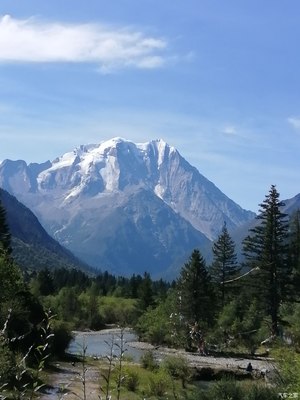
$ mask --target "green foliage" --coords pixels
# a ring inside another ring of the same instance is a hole
[[[100,315],[102,316],[103,320],[106,324],[117,323],[123,326],[127,326],[132,324],[136,320],[137,312],[137,300],[133,299],[116,298],[116,297],[107,296],[105,297],[101,297],[99,300]]]
[[[9,315],[3,329],[0,334],[0,344],[1,348],[0,352],[1,356],[0,366],[5,367],[1,369],[0,382],[0,388],[11,393],[11,397],[7,397],[7,398],[32,400],[40,389],[44,386],[40,381],[40,372],[44,369],[46,361],[50,355],[49,350],[49,344],[52,336],[50,328],[50,321],[51,317],[46,312],[45,318],[38,327],[38,340],[30,345],[23,354],[19,353],[15,354],[10,353],[7,345],[13,341],[19,341],[18,337],[10,339],[7,335],[9,330],[8,327],[11,315]],[[10,367],[9,375],[4,369]]]
[[[171,387],[171,381],[170,377],[168,373],[161,369],[158,372],[152,375],[149,380],[149,388],[150,394],[159,397],[165,398],[167,390]]]
[[[164,298],[167,288],[170,286],[161,280],[157,282],[151,280],[149,274],[145,274],[143,279],[141,276],[135,276],[130,279],[120,277],[117,278],[107,272],[99,274],[97,277],[90,277],[80,271],[63,269],[61,268],[53,271],[45,269],[37,273],[32,274],[30,282],[31,291],[37,296],[39,296],[45,307],[53,310],[58,319],[69,322],[77,329],[90,329],[97,330],[103,328],[105,324],[133,325],[136,321],[141,312],[141,306],[145,307],[154,301],[154,298],[159,299]],[[134,292],[134,298],[129,298],[128,294]]]
[[[158,363],[155,358],[154,355],[153,351],[149,350],[150,351],[146,351],[141,357],[141,360],[140,360],[143,367],[144,368],[151,371],[154,371],[158,369]]]
[[[35,391],[39,389],[38,382],[38,372],[43,368],[46,357],[45,353],[48,346],[48,323],[45,324],[47,316],[38,300],[30,293],[25,284],[19,269],[15,265],[11,257],[8,256],[10,252],[10,236],[5,224],[4,213],[0,204],[0,324],[3,328],[0,333],[0,377],[1,387],[4,380],[8,387],[11,386],[17,394],[17,398],[23,398],[22,396],[31,391],[31,395],[27,398],[32,398]],[[32,378],[29,372],[29,367],[36,367],[37,374]]]
[[[80,305],[78,297],[78,291],[73,287],[70,288],[66,287],[60,290],[57,297],[57,301],[58,305],[57,310],[58,314],[62,320],[67,321],[73,320],[74,316],[78,316],[80,311]]]
[[[16,371],[15,370],[16,362],[15,357],[12,351],[10,350],[8,345],[3,336],[1,334],[0,339],[0,389],[3,384],[4,384],[8,382],[11,382],[14,376]]]
[[[213,386],[210,391],[211,398],[221,400],[239,400],[243,398],[244,398],[244,394],[242,391],[240,386],[237,381],[233,380],[222,380],[213,385]]]
[[[19,351],[24,354],[30,346],[38,341],[38,327],[45,316],[43,308],[39,302],[28,290],[22,279],[21,273],[11,259],[4,258],[0,258],[0,326],[6,325],[6,333],[7,337],[10,341],[9,345],[10,349],[16,352]],[[18,337],[18,340],[11,340]],[[7,319],[9,313],[9,319]]]
[[[136,326],[136,330],[139,334],[142,339],[156,345],[166,344],[167,340],[167,336],[170,331],[170,325],[168,319],[169,310],[166,310],[165,303],[162,303],[153,309],[149,309],[140,317]]]
[[[280,384],[282,388],[281,392],[295,392],[300,393],[300,355],[292,349],[286,347],[280,348],[276,351],[274,353],[275,358],[280,368],[278,379]]]
[[[34,357],[43,347],[40,338],[40,330],[44,316],[43,308],[36,297],[38,296],[46,307],[52,309],[57,316],[57,320],[52,322],[54,337],[50,347],[52,354],[62,356],[72,338],[71,329],[100,329],[106,324],[134,325],[141,338],[154,344],[188,348],[189,336],[189,325],[196,322],[205,333],[205,338],[222,350],[227,349],[254,351],[262,339],[269,336],[267,322],[273,334],[283,333],[299,350],[300,342],[300,305],[293,302],[299,295],[300,213],[290,228],[289,249],[289,258],[287,258],[287,229],[285,215],[280,212],[281,203],[276,188],[272,186],[259,215],[261,224],[252,230],[244,243],[249,268],[256,267],[256,274],[250,274],[239,280],[242,290],[238,293],[223,284],[236,276],[238,270],[235,260],[234,245],[225,226],[214,246],[214,264],[212,269],[213,279],[219,289],[220,296],[216,297],[210,273],[199,250],[194,250],[172,289],[164,281],[153,282],[149,274],[130,278],[116,277],[105,272],[95,277],[90,277],[79,271],[62,268],[53,271],[45,269],[31,275],[30,286],[33,294],[29,293],[19,270],[9,257],[0,250],[0,322],[6,328],[6,338],[0,337],[0,385],[18,375],[22,388],[24,376],[21,361],[26,360],[25,370],[29,377],[28,366],[43,368],[45,361],[42,356],[34,365]],[[101,377],[105,382],[102,392],[107,396],[115,389],[119,399],[126,387],[133,397],[148,394],[154,398],[180,398],[181,394],[187,399],[191,392],[185,389],[190,372],[186,359],[179,357],[168,357],[159,368],[152,352],[146,352],[141,360],[146,371],[133,367],[122,368],[123,356],[114,359],[112,351],[116,346],[122,352],[116,343],[112,343],[107,366]],[[244,386],[237,381],[220,381],[196,398],[211,400],[240,400],[272,399],[278,397],[273,389],[255,385]],[[285,349],[278,355],[283,392],[300,392],[300,361],[297,353]],[[293,287],[293,296],[288,296],[288,290]],[[0,206],[0,243],[1,239],[1,210]],[[287,278],[291,271],[294,282]],[[6,324],[8,309],[12,309]],[[117,390],[112,385],[117,381]]]
[[[271,331],[272,335],[278,336],[279,332],[279,308],[282,301],[288,296],[289,280],[291,269],[287,261],[287,234],[288,228],[286,215],[280,211],[283,204],[279,199],[279,194],[273,184],[268,194],[265,198],[264,202],[260,204],[261,208],[259,216],[260,224],[253,228],[249,236],[244,239],[244,251],[248,261],[248,265],[258,269],[255,275],[256,295],[260,297],[261,305],[271,318],[272,322]]]
[[[221,307],[223,307],[228,300],[228,298],[232,298],[232,292],[234,288],[234,284],[228,282],[237,276],[240,269],[237,264],[237,257],[235,251],[235,245],[232,239],[229,234],[226,224],[224,224],[221,233],[216,240],[213,245],[212,251],[214,256],[212,265],[210,269],[210,273],[215,284],[216,284],[218,293],[221,300]]]
[[[214,319],[215,309],[215,294],[211,283],[211,279],[206,267],[206,264],[199,250],[194,250],[189,260],[181,270],[177,285],[181,297],[178,311],[183,317],[186,323],[193,324],[195,321],[202,325],[204,324],[211,325]]]
[[[22,278],[20,271],[12,261],[0,255],[0,304],[3,304],[3,302],[8,302],[12,300],[17,292],[23,288],[24,286]]]
[[[13,258],[23,271],[39,271],[45,268],[52,270],[56,268],[66,268],[71,269],[78,268],[88,270],[88,267],[83,263],[77,259],[65,249],[63,249],[56,241],[54,247],[47,248],[50,237],[43,243],[27,242],[13,236],[12,239],[12,254]]]
[[[211,385],[207,390],[201,390],[193,396],[188,399],[193,400],[199,400],[197,399],[206,400],[278,400],[279,396],[278,395],[279,390],[275,388],[265,386],[261,384],[239,382],[231,379],[225,379]]]
[[[138,290],[138,296],[140,300],[140,306],[142,310],[146,310],[148,307],[152,305],[154,301],[153,296],[152,281],[150,277],[150,274],[145,272],[144,276]]]
[[[289,229],[289,263],[292,269],[292,280],[291,278],[292,283],[290,289],[291,289],[291,293],[289,297],[293,300],[295,299],[300,300],[300,210],[298,209],[292,214],[290,218]]]
[[[278,400],[279,395],[278,394],[278,389],[273,388],[269,387],[254,385],[252,385],[248,387],[246,394],[245,400]]]
[[[88,268],[85,264],[80,261],[48,235],[32,212],[17,200],[16,198],[0,188],[0,195],[3,206],[0,204],[0,249],[2,238],[6,241],[6,246],[10,254],[9,246],[13,249],[11,255],[16,263],[23,269],[33,269],[38,270],[44,267],[55,268],[62,266],[70,268]],[[9,243],[10,238],[7,234],[7,230],[3,230],[3,216],[10,229],[11,243]],[[5,208],[5,214],[3,214],[3,207]],[[5,233],[5,238],[1,233]]]
[[[179,356],[170,356],[165,358],[163,362],[163,368],[167,371],[169,375],[176,379],[180,379],[182,383],[182,387],[184,388],[186,387],[186,383],[191,375],[191,371],[187,361],[185,357]]]
[[[41,296],[46,296],[54,293],[54,288],[53,279],[48,268],[47,268],[38,272],[36,280],[37,282],[38,287],[38,291]]]
[[[53,334],[54,335],[51,344],[51,350],[52,354],[59,357],[63,356],[73,337],[71,329],[71,325],[69,323],[58,320],[53,320],[51,326]]]
[[[258,303],[255,298],[251,303],[246,306],[243,302],[243,296],[242,298],[233,300],[224,307],[218,318],[217,325],[213,330],[212,339],[218,343],[220,348],[234,347],[242,345],[246,347],[246,349],[252,353],[264,337],[261,337],[261,333],[263,318],[264,315],[261,311]]]
[[[285,335],[291,339],[293,345],[297,349],[298,353],[300,349],[300,304],[298,303],[286,303],[281,306],[281,312],[283,320],[286,321],[287,325],[285,328]]]
[[[94,294],[92,290],[87,289],[86,291],[81,293],[78,297],[80,305],[80,319],[79,326],[87,327],[88,329],[97,330],[102,329],[105,325],[103,317],[100,313],[99,302],[99,298]]]
[[[135,328],[141,339],[156,345],[167,345],[175,347],[184,347],[186,343],[186,327],[183,321],[182,315],[180,313],[180,295],[177,290],[170,289],[165,299],[161,300],[156,307],[147,309],[147,311],[142,314],[138,320]]]
[[[0,256],[7,258],[8,258],[12,250],[11,247],[11,237],[7,223],[6,218],[6,212],[0,201]]]
[[[127,389],[128,390],[132,392],[136,392],[138,389],[140,383],[140,379],[139,368],[135,368],[131,367],[130,368],[126,367],[128,368],[124,368],[124,384]]]

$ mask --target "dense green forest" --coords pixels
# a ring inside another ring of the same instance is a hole
[[[286,393],[300,393],[300,379],[296,372],[300,370],[299,352],[300,346],[300,210],[289,217],[281,212],[282,205],[276,187],[272,186],[261,205],[257,223],[243,242],[244,262],[238,264],[234,243],[225,224],[219,236],[213,245],[213,263],[207,266],[200,249],[195,249],[182,268],[175,282],[153,281],[147,272],[127,278],[114,276],[106,272],[93,276],[78,270],[62,268],[21,272],[12,258],[10,235],[5,218],[5,209],[0,207],[0,386],[17,391],[27,382],[38,381],[37,372],[54,358],[62,357],[72,337],[72,330],[98,330],[110,324],[134,328],[141,339],[157,345],[163,345],[208,354],[247,354],[274,355],[284,367],[281,371],[281,383]],[[225,397],[239,399],[244,397]]]

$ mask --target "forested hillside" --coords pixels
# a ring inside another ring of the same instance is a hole
[[[33,213],[13,196],[4,190],[0,188],[0,199],[6,212],[7,223],[11,234],[11,241],[13,256],[16,263],[23,269],[33,269],[66,267],[67,268],[79,268],[87,271],[91,268],[86,264],[77,258],[69,251],[62,246],[47,233]]]

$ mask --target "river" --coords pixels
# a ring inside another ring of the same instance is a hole
[[[238,372],[245,371],[250,361],[255,371],[260,371],[263,369],[271,371],[274,367],[271,360],[258,358],[257,359],[237,358],[209,356],[204,356],[194,353],[187,353],[183,350],[165,348],[163,347],[155,348],[148,343],[138,342],[137,335],[132,331],[127,329],[123,331],[123,348],[126,349],[125,355],[130,356],[134,362],[139,362],[141,357],[147,349],[152,349],[158,359],[162,359],[167,356],[171,356],[178,355],[186,358],[190,366],[197,369],[206,368],[216,371],[220,370]],[[112,329],[95,332],[74,332],[74,339],[68,348],[68,352],[74,354],[82,354],[85,346],[87,356],[104,357],[110,354],[110,349],[113,342],[113,354],[116,358],[120,356],[121,336],[121,329]],[[65,362],[56,363],[57,371],[51,374],[50,381],[53,385],[48,392],[43,394],[39,399],[46,400],[55,400],[60,397],[59,388],[63,388],[80,393],[82,385],[80,378],[82,373],[82,366],[78,363]],[[90,395],[89,400],[98,399],[98,395],[92,396],[92,392],[98,393],[99,369],[94,365],[90,365],[87,370],[87,377],[86,377]],[[211,383],[204,382],[206,386]],[[203,385],[203,381],[198,383]],[[72,399],[76,397],[69,397]]]
[[[120,353],[120,348],[122,344],[121,333],[121,329],[107,329],[102,331],[92,332],[74,332],[74,340],[71,342],[67,351],[72,354],[83,354],[83,348],[86,348],[86,355],[96,357],[104,357],[110,354],[112,342],[114,344],[113,349],[113,356],[119,357]],[[130,346],[130,343],[138,341],[137,335],[132,331],[126,328],[123,332],[123,348],[125,356],[132,358],[134,362],[139,362],[144,350],[136,348]]]

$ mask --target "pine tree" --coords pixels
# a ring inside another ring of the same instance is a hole
[[[180,297],[180,309],[179,311],[182,315],[187,323],[193,324],[196,322],[200,325],[210,325],[213,321],[215,298],[210,276],[207,270],[205,261],[201,255],[199,250],[194,250],[189,260],[182,269],[177,284],[177,288],[179,289]]]
[[[153,305],[154,300],[153,297],[152,281],[149,273],[145,272],[141,283],[138,292],[138,296],[140,300],[140,306],[142,310],[146,310],[149,306]]]
[[[37,281],[40,295],[45,296],[47,296],[54,293],[55,289],[54,288],[53,278],[48,268],[46,268],[39,271],[37,277]]]
[[[212,249],[214,258],[210,271],[212,278],[213,282],[215,282],[219,293],[221,298],[221,307],[224,307],[225,303],[233,289],[233,285],[229,283],[224,283],[236,277],[240,269],[237,263],[237,258],[235,250],[235,245],[229,233],[225,222],[219,236],[213,245]]]
[[[300,210],[298,209],[292,214],[290,218],[289,229],[289,262],[292,269],[292,297],[299,297],[300,287]]]
[[[11,237],[8,226],[6,220],[6,214],[5,210],[0,201],[0,255],[7,257],[11,254],[12,251],[11,246]]]
[[[284,204],[279,199],[279,194],[276,189],[275,185],[272,185],[268,195],[265,196],[265,200],[260,204],[261,210],[257,218],[260,220],[260,224],[250,230],[250,235],[244,239],[244,253],[251,268],[258,267],[258,272],[253,276],[256,276],[257,293],[265,306],[267,314],[271,319],[271,329],[272,335],[278,335],[279,331],[278,327],[279,323],[279,307],[281,302],[286,297],[291,272],[287,261],[287,233],[288,227],[286,214],[282,213],[280,209]]]

